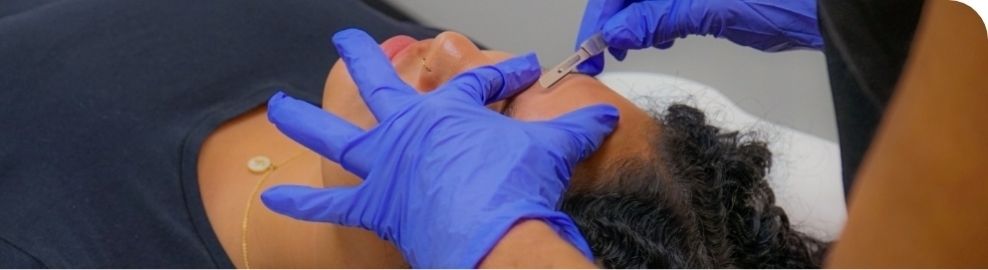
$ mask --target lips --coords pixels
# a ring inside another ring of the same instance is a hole
[[[389,59],[392,59],[400,52],[416,42],[418,41],[413,38],[408,36],[403,35],[399,35],[388,39],[381,43],[380,46]]]

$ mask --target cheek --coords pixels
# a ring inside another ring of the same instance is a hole
[[[362,128],[367,129],[376,124],[376,120],[370,112],[360,96],[356,86],[342,61],[338,61],[332,68],[329,74],[324,88],[323,97],[323,109],[340,117]]]
[[[426,69],[421,58],[407,57],[404,61],[398,61],[394,63],[395,71],[401,79],[402,81],[411,86],[420,93],[425,93],[435,90],[440,83],[430,75],[437,71],[437,67],[431,67]]]
[[[342,60],[338,60],[331,69],[324,86],[323,97],[323,109],[340,117],[364,129],[369,129],[378,123],[362,99],[354,82]],[[491,64],[510,58],[512,54],[494,51],[484,51],[474,56],[468,65],[458,62],[438,61],[430,73],[424,69],[420,59],[412,57],[408,57],[402,61],[394,63],[395,70],[401,79],[420,93],[424,93],[435,90],[437,86],[445,82],[451,76],[463,72],[469,67]],[[487,107],[495,111],[503,110],[504,101],[487,105]]]
[[[325,82],[322,103],[323,101],[323,109],[340,117],[364,129],[368,129],[377,124],[376,119],[367,107],[359,93],[359,91],[348,71],[342,61],[337,61],[332,68]],[[420,93],[425,93],[434,90],[435,86],[427,85],[416,79],[419,71],[413,68],[403,66],[403,64],[398,64],[396,70],[403,81],[413,87]],[[505,101],[501,101],[487,105],[491,110],[498,111],[502,111]]]

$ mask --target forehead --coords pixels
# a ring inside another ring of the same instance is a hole
[[[657,154],[653,141],[663,132],[660,123],[648,112],[594,78],[583,74],[571,74],[562,79],[547,92],[539,91],[527,91],[519,94],[514,102],[512,116],[519,119],[541,121],[549,120],[574,110],[588,106],[599,104],[608,104],[618,109],[620,116],[617,126],[596,151],[577,166],[572,185],[576,189],[601,185],[606,183],[594,182],[603,179],[615,179],[601,174],[613,174],[616,167],[631,159],[652,160]]]

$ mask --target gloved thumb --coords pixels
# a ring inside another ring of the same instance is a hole
[[[606,20],[612,16],[626,5],[627,0],[589,0],[587,2],[576,40],[574,51],[579,51],[581,44],[593,35],[600,31]],[[594,76],[602,72],[605,64],[605,60],[603,55],[598,55],[592,57],[586,61],[577,66],[577,70],[582,73]],[[611,52],[620,62],[624,57],[620,50],[611,50]]]
[[[593,76],[599,75],[603,71],[605,64],[605,59],[603,54],[598,54],[585,61],[581,63],[577,66],[577,70],[581,73]],[[608,51],[616,60],[620,61],[624,61],[628,53],[626,49],[618,49],[613,47],[609,47]]]
[[[360,188],[349,187],[329,188],[317,188],[295,185],[280,185],[268,189],[262,193],[260,197],[265,206],[277,213],[301,220],[333,223],[346,226],[359,226],[359,221],[348,218],[348,213],[360,210],[355,207],[357,202],[355,197]]]
[[[619,119],[619,114],[617,109],[610,105],[600,104],[579,109],[546,122],[541,123],[552,127],[556,132],[553,137],[553,142],[559,144],[557,149],[562,149],[574,156],[567,157],[569,161],[578,162],[586,158],[600,147],[604,140],[614,129]]]

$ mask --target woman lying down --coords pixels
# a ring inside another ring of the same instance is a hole
[[[265,100],[279,90],[307,100],[365,129],[377,124],[328,40],[333,33],[348,27],[362,28],[378,39],[403,81],[425,94],[463,71],[509,59],[510,53],[482,50],[460,33],[436,31],[394,21],[354,1],[261,1],[252,3],[95,1],[45,3],[38,1],[19,6],[0,20],[0,36],[12,37],[0,47],[0,70],[7,77],[0,84],[0,191],[0,268],[35,267],[80,268],[372,268],[400,268],[409,266],[394,247],[367,230],[300,221],[271,212],[257,199],[259,190],[282,184],[334,187],[358,185],[361,179],[283,136],[266,118]],[[613,268],[796,268],[819,267],[828,244],[794,230],[765,180],[772,158],[764,142],[707,124],[703,112],[685,105],[673,105],[660,112],[645,111],[588,75],[570,74],[548,91],[536,85],[510,99],[490,105],[490,109],[522,121],[547,120],[592,104],[608,103],[619,109],[621,117],[616,128],[596,152],[577,166],[561,206],[575,221],[589,243],[599,266]]]

